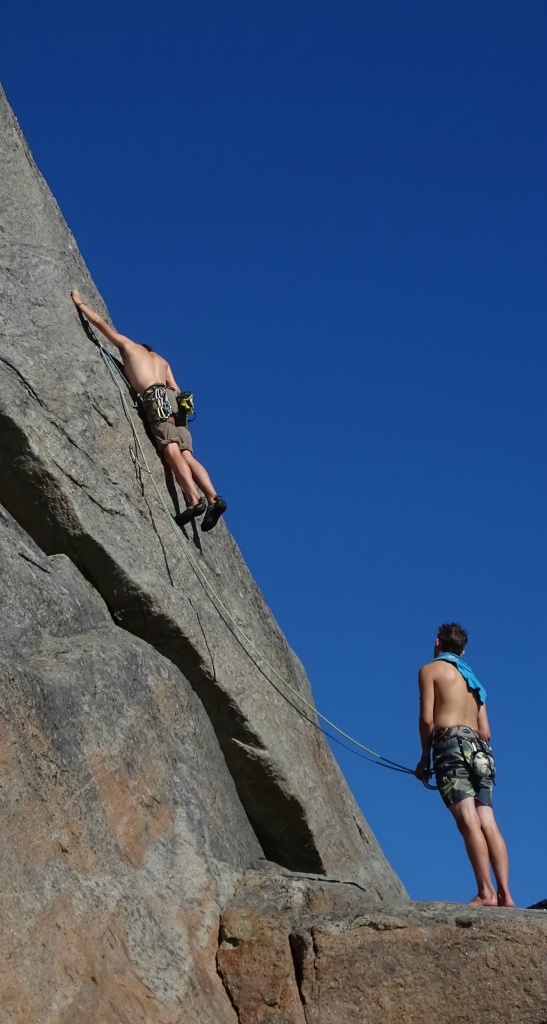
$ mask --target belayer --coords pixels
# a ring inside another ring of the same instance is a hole
[[[70,294],[75,305],[102,334],[117,347],[121,354],[124,372],[130,385],[141,399],[143,410],[162,461],[170,469],[181,488],[187,509],[175,517],[178,525],[182,526],[205,512],[200,528],[206,532],[213,528],[227,508],[226,502],[217,493],[206,469],[194,458],[191,434],[189,430],[187,405],[167,361],[148,346],[137,343],[119,333],[107,323],[105,319],[84,303],[78,290],[72,290]],[[201,497],[198,487],[206,499]]]
[[[478,886],[478,894],[470,901],[471,905],[514,907],[508,884],[509,867],[506,845],[494,818],[492,799],[495,765],[489,744],[490,731],[486,709],[486,693],[469,666],[462,658],[469,637],[461,625],[453,623],[440,626],[434,646],[434,660],[421,668],[419,673],[420,709],[419,729],[422,748],[422,756],[415,770],[415,776],[423,782],[429,777],[431,751],[433,755],[433,769],[442,799],[451,812],[462,835]],[[497,894],[492,885],[490,866],[496,879]]]

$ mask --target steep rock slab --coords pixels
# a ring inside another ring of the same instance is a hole
[[[0,96],[0,203],[5,211],[4,232],[0,237],[2,339],[0,353],[0,500],[47,554],[65,553],[101,593],[117,623],[154,646],[184,672],[208,711],[248,817],[268,858],[290,868],[359,878],[373,901],[405,895],[352,798],[311,711],[298,698],[312,704],[310,686],[301,665],[275,623],[223,523],[201,542],[189,529],[184,552],[151,482],[167,497],[164,473],[136,416],[137,442],[123,410],[117,388],[93,343],[84,334],[67,292],[77,283],[91,303],[105,311],[56,204],[34,164],[4,96]],[[137,471],[129,452],[140,444],[147,455],[151,473]]]
[[[204,708],[179,670],[144,642],[115,627],[102,600],[63,554],[47,558],[5,511],[0,508],[0,615],[3,630],[0,664],[0,1020],[8,1024],[234,1024],[235,1014],[217,975],[215,962],[220,910],[244,870],[262,857]]]
[[[241,1024],[416,1024],[464,1024],[471,1019],[479,1024],[543,1024],[547,1018],[547,919],[531,912],[472,908],[446,904],[408,904],[371,912],[363,893],[348,885],[333,886],[319,879],[260,879],[255,874],[244,880],[229,908],[222,915],[218,968]]]

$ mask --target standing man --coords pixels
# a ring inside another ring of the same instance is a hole
[[[470,901],[471,905],[514,907],[508,884],[508,857],[505,843],[496,823],[492,807],[492,790],[495,772],[494,760],[489,746],[490,732],[485,703],[486,693],[469,666],[462,659],[469,636],[460,624],[454,623],[440,626],[434,648],[434,660],[421,668],[419,673],[420,709],[419,729],[422,748],[422,756],[415,770],[415,776],[423,782],[429,775],[431,749],[433,753],[433,769],[442,799],[451,812],[462,835],[476,879],[478,894]],[[496,880],[497,894],[492,885],[490,865]]]
[[[206,470],[193,456],[192,439],[187,426],[187,414],[177,406],[177,396],[180,391],[168,362],[147,346],[135,342],[114,330],[103,318],[84,303],[78,290],[72,290],[70,294],[77,309],[115,345],[121,353],[125,375],[131,386],[141,399],[146,418],[163,463],[170,469],[181,488],[187,508],[184,512],[175,517],[180,526],[205,513],[201,526],[202,531],[209,531],[215,526],[227,507],[226,501],[218,495]],[[200,495],[198,487],[205,496],[206,501]]]

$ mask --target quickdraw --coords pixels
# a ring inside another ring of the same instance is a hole
[[[167,389],[165,385],[159,384],[155,384],[148,387],[142,396],[143,401],[152,405],[153,411],[157,419],[161,421],[167,420],[173,417],[173,411],[167,393]]]

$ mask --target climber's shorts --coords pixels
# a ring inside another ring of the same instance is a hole
[[[466,726],[456,726],[443,730],[439,730],[433,739],[433,767],[439,792],[446,806],[450,808],[467,797],[473,797],[477,803],[483,806],[492,807],[493,776],[489,778],[479,777],[473,770],[473,761],[476,751],[487,749],[491,754],[490,749],[483,739],[473,730]]]
[[[192,438],[187,426],[187,416],[178,410],[176,399],[177,391],[166,386],[165,391],[172,413],[169,419],[158,419],[157,404],[153,390],[159,385],[153,385],[144,392],[141,397],[144,413],[154,441],[160,453],[169,444],[176,443],[181,451],[193,452]]]

